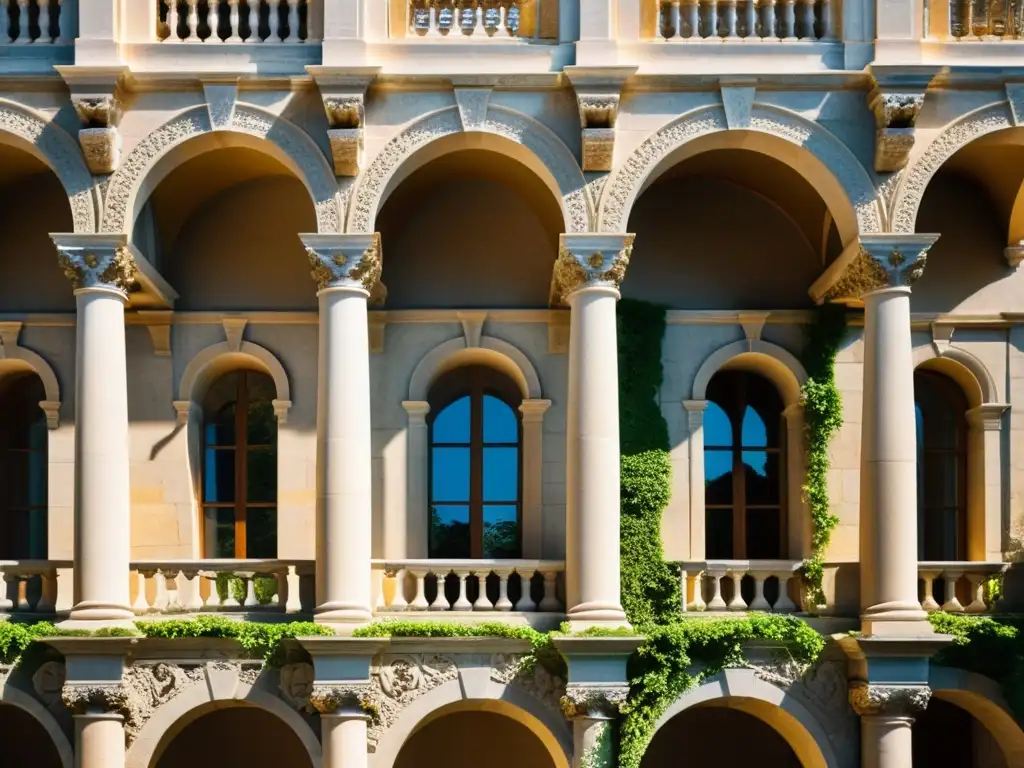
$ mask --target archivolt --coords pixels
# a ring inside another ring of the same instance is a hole
[[[805,167],[795,167],[821,195],[833,217],[845,246],[861,233],[882,231],[883,225],[875,188],[864,168],[846,145],[820,125],[778,107],[756,104],[752,108],[750,128],[734,131],[738,134],[775,136],[808,152]],[[603,194],[599,214],[599,231],[620,233],[626,227],[632,206],[642,190],[663,170],[673,164],[671,156],[695,140],[708,135],[729,131],[723,107],[716,105],[698,109],[683,115],[646,139],[610,178]],[[768,148],[759,149],[756,142],[746,148],[773,154]]]
[[[484,120],[479,129],[465,131],[456,107],[452,106],[427,115],[407,127],[384,147],[358,180],[349,216],[347,232],[373,232],[376,218],[388,194],[392,191],[413,155],[436,140],[457,134],[504,137],[514,143],[500,150],[515,157],[515,144],[526,148],[531,162],[526,162],[558,196],[565,220],[565,232],[589,232],[592,212],[586,189],[586,182],[572,153],[551,130],[530,117],[496,105],[489,105]],[[528,160],[524,155],[517,160]]]
[[[226,136],[253,137],[269,142],[276,151],[270,153],[287,164],[306,185],[316,207],[319,232],[340,232],[343,216],[338,186],[328,161],[313,140],[289,120],[254,106],[238,103],[229,126],[216,132]],[[213,133],[207,106],[203,104],[191,108],[178,115],[150,134],[134,148],[110,179],[103,214],[101,232],[131,232],[138,209],[144,201],[147,179],[162,158],[190,139]]]
[[[74,231],[82,233],[95,232],[98,206],[94,182],[76,141],[58,125],[27,107],[8,100],[0,99],[0,134],[8,134],[16,140],[11,144],[28,152],[49,166],[59,179],[68,196],[73,218]]]

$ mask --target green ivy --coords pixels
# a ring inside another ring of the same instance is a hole
[[[802,402],[804,409],[806,444],[806,476],[803,490],[808,502],[812,523],[812,553],[803,565],[804,579],[811,605],[819,605],[823,600],[822,587],[824,558],[834,529],[839,522],[839,518],[831,512],[829,501],[828,474],[830,463],[828,447],[831,439],[843,424],[842,398],[835,379],[835,359],[845,335],[846,311],[841,305],[825,304],[819,308],[814,322],[809,325],[803,355],[803,362],[808,377],[802,389]]]

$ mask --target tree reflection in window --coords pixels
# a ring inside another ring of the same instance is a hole
[[[0,378],[0,559],[45,559],[47,555],[47,519],[48,437],[45,415],[39,405],[46,397],[42,382],[34,372],[20,372]]]
[[[951,379],[936,371],[916,370],[914,376],[917,441],[918,502],[918,555],[920,560],[937,561],[966,560],[967,498],[967,431],[966,412],[968,404],[961,388]]]
[[[202,490],[204,556],[211,558],[276,558],[277,528],[277,422],[272,403],[276,392],[272,379],[263,372],[239,370],[223,375],[211,385],[204,399]]]
[[[430,446],[430,516],[429,553],[432,558],[478,558],[499,559],[518,558],[521,551],[520,452],[520,426],[516,411],[521,399],[517,387],[502,375],[487,367],[471,366],[453,370],[441,378],[431,390]]]
[[[782,557],[784,551],[783,498],[781,456],[781,435],[782,403],[774,386],[761,376],[743,371],[723,371],[714,376],[708,387],[708,403],[704,417],[705,469],[706,557],[714,559],[770,559]]]

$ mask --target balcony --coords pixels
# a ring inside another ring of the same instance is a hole
[[[256,44],[303,43],[309,38],[309,0],[156,0],[158,7],[157,37],[163,43],[195,42],[235,44],[242,43]]]
[[[798,572],[803,563],[798,560],[711,560],[680,562],[684,612],[701,611],[715,612],[724,611],[770,611],[778,613],[794,613],[799,610],[800,596]]]
[[[664,40],[694,42],[698,41],[764,43],[830,40],[834,38],[831,0],[713,0],[673,0],[661,3],[659,11],[659,33]]]
[[[995,596],[989,584],[991,580],[1000,576],[1008,569],[1009,564],[1001,562],[919,562],[918,569],[922,598],[921,607],[929,613],[940,610],[953,613],[985,613],[994,610]]]
[[[926,63],[983,63],[989,66],[1019,66],[1020,57],[1024,52],[1024,6],[1020,3],[992,3],[975,0],[931,0],[924,4],[924,26],[926,37],[922,44],[923,58]]]
[[[72,42],[77,32],[77,0],[0,0],[0,61],[4,62],[5,71],[16,73],[28,73],[37,72],[51,74],[53,64],[70,64],[73,60]]]

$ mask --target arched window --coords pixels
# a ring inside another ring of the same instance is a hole
[[[35,373],[19,373],[0,379],[0,559],[45,559],[47,555],[47,484],[48,442],[46,418],[38,403],[46,399],[42,381]]]
[[[916,422],[917,428],[918,510],[918,558],[927,561],[967,560],[967,440],[968,428],[966,416],[968,405],[964,392],[953,380],[938,372],[918,369],[914,375]]]
[[[277,424],[273,406],[275,395],[274,381],[265,373],[249,370],[236,370],[221,376],[208,389],[203,401],[202,523],[204,556],[211,558],[274,558],[277,550]]]
[[[775,387],[761,376],[743,371],[723,371],[714,376],[708,386],[708,403],[704,418],[705,460],[706,557],[710,559],[776,559],[784,556],[786,548],[783,489],[780,479],[785,476],[781,465],[784,452],[781,443],[782,401]]]
[[[483,366],[468,366],[451,371],[440,378],[431,389],[430,445],[429,554],[435,558],[518,558],[521,552],[521,429],[517,411],[523,399],[514,383],[494,370]]]

